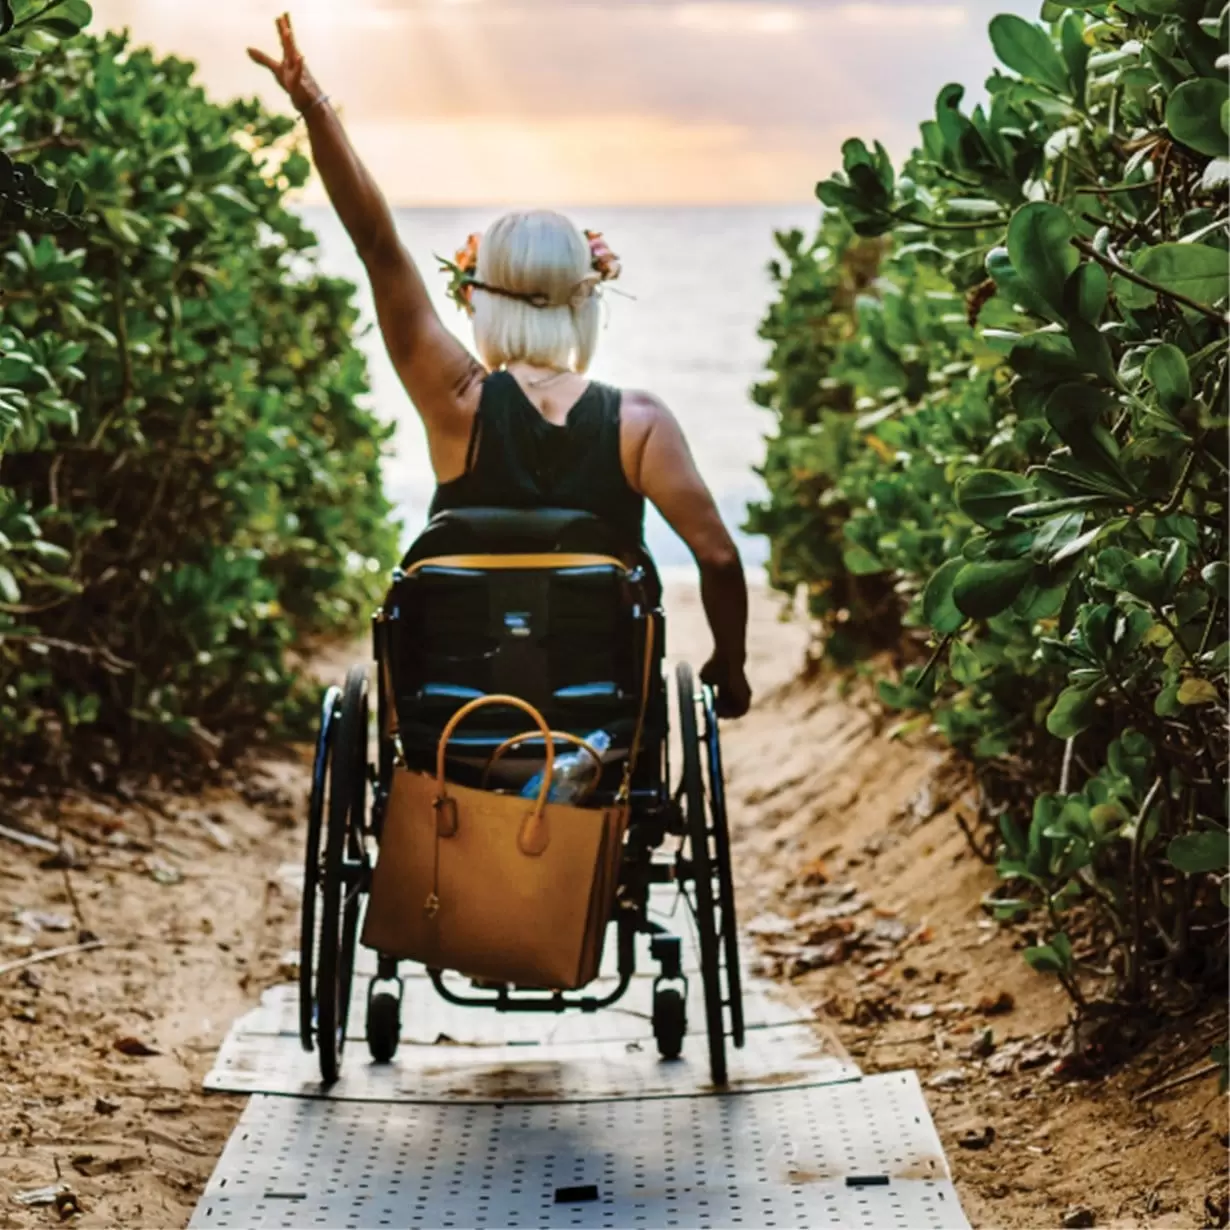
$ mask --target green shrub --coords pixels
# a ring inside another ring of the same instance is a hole
[[[874,580],[892,593],[907,638],[933,646],[880,690],[887,705],[919,712],[976,763],[1000,831],[1001,916],[1037,919],[1047,933],[1026,957],[1057,975],[1080,1002],[1109,971],[1108,991],[1145,1000],[1155,989],[1225,976],[1227,676],[1227,301],[1230,279],[1225,60],[1230,11],[1218,0],[1118,0],[1117,4],[1044,5],[1046,29],[1005,14],[991,21],[991,41],[1006,69],[988,80],[989,104],[963,112],[961,86],[947,85],[899,175],[880,146],[848,141],[842,171],[816,188],[826,209],[817,246],[779,235],[789,267],[763,331],[773,344],[771,379],[756,392],[780,421],[765,470],[771,492],[750,523],[773,538],[773,580],[784,589],[840,594]],[[852,306],[823,291],[844,281],[849,253],[864,242],[890,243],[874,282]],[[821,639],[829,645],[857,612],[820,604]],[[898,642],[890,620],[863,631],[863,652]]]
[[[0,120],[9,143],[38,149],[39,171],[58,184],[81,183],[85,208],[77,226],[41,234],[19,233],[7,255],[0,335],[0,739],[6,764],[16,755],[98,756],[101,735],[116,761],[162,752],[186,737],[213,757],[288,714],[295,680],[285,650],[308,636],[359,629],[396,543],[381,485],[380,458],[389,430],[362,407],[366,368],[352,337],[358,321],[351,285],[316,272],[313,237],[285,202],[309,173],[289,120],[269,115],[255,101],[213,104],[193,81],[193,64],[130,47],[124,35],[76,38],[41,56],[37,73],[10,72],[0,97]]]

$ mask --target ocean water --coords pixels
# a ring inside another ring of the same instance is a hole
[[[572,213],[579,226],[602,231],[623,262],[623,274],[615,286],[626,294],[605,293],[603,332],[590,374],[613,385],[646,389],[660,397],[674,410],[748,568],[757,573],[768,555],[765,541],[741,533],[746,505],[763,489],[752,468],[760,461],[771,416],[751,403],[748,390],[762,371],[767,346],[757,337],[757,327],[772,294],[765,266],[774,253],[773,230],[815,226],[818,207],[804,204],[796,207],[588,208]],[[388,360],[378,333],[371,327],[360,340],[368,354],[377,414],[398,424],[393,453],[386,464],[386,488],[404,522],[407,542],[421,529],[434,486],[421,425]],[[467,318],[446,296],[433,254],[452,255],[469,232],[483,230],[499,209],[401,209],[396,216],[403,239],[423,269],[444,321],[468,344],[473,344]],[[359,283],[366,321],[374,319],[361,265],[332,211],[315,207],[305,213],[321,238],[323,268]],[[678,576],[692,565],[688,551],[652,508],[647,523],[647,543],[662,569]]]

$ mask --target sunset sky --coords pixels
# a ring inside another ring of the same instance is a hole
[[[274,84],[243,52],[250,43],[274,51],[273,17],[289,6],[309,65],[341,110],[355,142],[390,197],[399,204],[800,202],[810,198],[815,181],[837,165],[841,140],[854,133],[882,140],[897,155],[908,150],[942,83],[980,83],[993,63],[985,26],[997,11],[1036,17],[1040,0],[781,0],[212,0],[94,0],[97,26],[128,26],[139,41],[198,60],[206,83],[219,96],[259,93],[275,106],[287,106]]]

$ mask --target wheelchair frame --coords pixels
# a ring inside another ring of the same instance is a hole
[[[653,1033],[662,1058],[679,1058],[687,1031],[686,988],[680,938],[649,917],[650,888],[656,884],[676,884],[696,920],[710,1072],[714,1085],[727,1084],[726,1038],[741,1048],[744,1034],[736,916],[718,722],[712,689],[697,684],[690,666],[681,663],[674,671],[682,760],[677,788],[670,790],[669,722],[656,749],[646,748],[644,764],[655,758],[660,769],[653,787],[634,789],[612,919],[616,929],[617,977],[614,986],[597,993],[520,990],[498,985],[482,993],[462,993],[447,983],[445,971],[427,970],[435,992],[454,1005],[508,1012],[595,1012],[615,1004],[629,988],[637,966],[637,936],[649,935],[651,959],[659,963],[653,991]],[[327,1085],[338,1078],[345,1048],[360,918],[378,852],[381,824],[399,754],[385,724],[386,707],[394,703],[383,682],[382,611],[373,618],[373,654],[377,667],[377,751],[370,757],[369,666],[351,666],[343,687],[328,687],[322,702],[309,802],[301,922],[299,1030],[303,1048],[317,1051],[322,1079]],[[368,985],[367,1042],[374,1061],[391,1062],[398,1045],[404,989],[396,959],[379,954],[377,974]],[[660,609],[645,616],[664,624]],[[654,681],[665,693],[666,679]],[[660,853],[672,841],[676,849]]]

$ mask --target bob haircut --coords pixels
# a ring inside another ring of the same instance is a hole
[[[477,279],[510,291],[544,294],[553,306],[540,307],[475,287],[472,293],[474,334],[478,353],[489,370],[495,370],[515,361],[585,373],[590,364],[598,337],[600,304],[593,290],[590,243],[569,220],[556,212],[543,211],[508,213],[492,223],[480,240]]]

